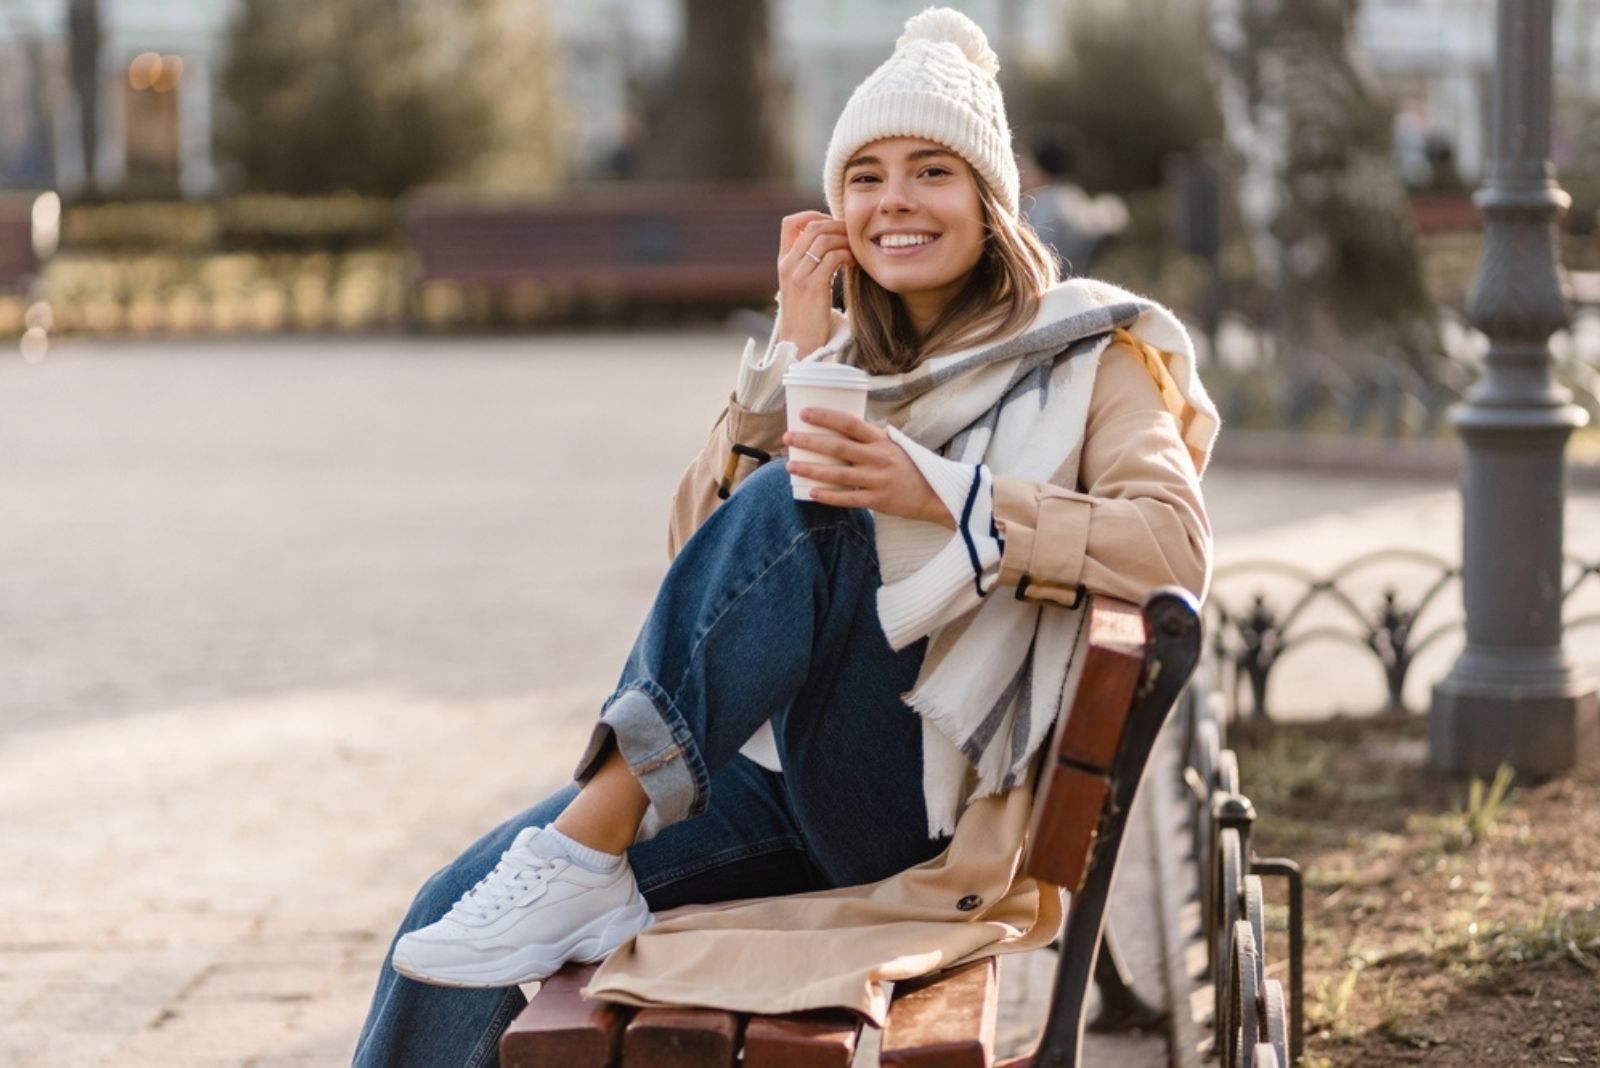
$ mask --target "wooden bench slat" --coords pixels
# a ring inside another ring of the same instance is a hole
[[[543,1068],[554,1063],[566,1068],[606,1068],[614,1061],[620,1047],[628,1011],[624,1006],[583,997],[579,992],[597,970],[598,964],[569,964],[541,984],[540,990],[502,1035],[500,1047],[501,1064],[508,1068]]]
[[[623,1042],[623,1064],[629,1068],[725,1068],[732,1065],[737,1055],[742,1021],[737,1014],[720,1010],[671,1007],[641,1009],[626,1027]]]
[[[751,1016],[747,1021],[743,1049],[744,1068],[848,1068],[854,1056],[862,1025],[861,1019],[848,1012],[815,1011],[792,1014]]]
[[[880,1063],[888,1068],[988,1068],[997,1024],[998,998],[998,958],[991,957],[937,974],[897,984],[881,1044]]]
[[[1049,859],[1044,866],[1049,872],[1048,883],[1074,890],[1080,888],[1086,876],[1094,839],[1111,789],[1110,778],[1101,774],[1093,774],[1069,765],[1062,765],[1056,769],[1042,797],[1051,810],[1051,818],[1041,821],[1031,847]]]
[[[1143,665],[1145,633],[1142,615],[1134,606],[1097,597],[1091,602],[1084,670],[1061,735],[1061,743],[1057,750],[1058,758],[1103,770],[1112,768]]]
[[[1036,790],[1023,870],[1026,874],[1076,893],[1082,886],[1103,807],[1112,785],[1106,772],[1112,767],[1143,670],[1145,633],[1143,615],[1134,605],[1095,596],[1089,600],[1086,638],[1075,685],[1057,722]]]

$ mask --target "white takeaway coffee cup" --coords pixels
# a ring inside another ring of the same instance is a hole
[[[800,412],[807,407],[837,410],[864,419],[870,380],[869,374],[859,368],[842,364],[807,361],[791,365],[782,377],[786,393],[787,427],[793,432],[844,437],[836,431],[800,420]],[[790,477],[795,500],[811,500],[811,489],[833,485],[795,474]],[[837,464],[841,462],[829,456],[799,448],[791,448],[790,457],[795,460],[816,464]]]

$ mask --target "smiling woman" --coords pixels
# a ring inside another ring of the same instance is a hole
[[[1018,175],[993,55],[980,28],[953,9],[930,9],[910,20],[891,57],[850,96],[827,151],[823,179],[829,209],[786,217],[778,237],[779,317],[767,344],[747,343],[729,405],[677,488],[668,533],[673,565],[574,772],[575,785],[494,829],[422,888],[390,953],[357,1055],[357,1064],[487,1063],[496,1031],[522,1003],[515,984],[547,976],[570,960],[606,960],[584,993],[634,1004],[694,1004],[761,1013],[841,1006],[883,1023],[883,980],[1049,943],[1060,932],[1061,891],[1018,875],[1034,775],[1076,651],[1086,590],[1134,601],[1169,583],[1202,595],[1210,576],[1210,531],[1197,485],[1218,425],[1183,326],[1161,306],[1087,278],[1058,282],[1058,266],[1018,214]],[[866,418],[808,406],[790,430],[781,380],[797,361],[854,365],[868,372]],[[790,448],[819,452],[836,463],[769,462]],[[833,279],[844,271],[847,311],[832,308]],[[790,473],[822,483],[796,502]]]
[[[845,166],[845,223],[852,256],[867,277],[902,301],[918,335],[925,336],[964,284],[984,253],[986,233],[977,182],[969,166],[951,151],[922,138],[892,138],[873,142]]]

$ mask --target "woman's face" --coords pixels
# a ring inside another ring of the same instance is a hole
[[[900,296],[920,329],[926,329],[955,294],[982,256],[985,228],[976,181],[967,162],[935,141],[899,137],[879,140],[862,147],[847,163],[844,173],[844,218],[850,249],[856,263],[883,288]]]

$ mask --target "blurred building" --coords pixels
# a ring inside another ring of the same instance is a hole
[[[1366,0],[1359,9],[1358,34],[1374,71],[1395,99],[1395,159],[1408,186],[1423,187],[1435,184],[1433,157],[1447,149],[1461,178],[1474,185],[1480,176],[1488,146],[1495,17],[1494,0]],[[1569,12],[1578,5],[1560,5]]]
[[[98,0],[100,23],[96,169],[99,186],[204,195],[213,191],[218,179],[211,148],[214,75],[222,61],[226,24],[239,0]],[[545,6],[561,47],[561,84],[568,102],[567,151],[578,177],[625,173],[627,150],[636,133],[628,88],[661,74],[672,60],[681,32],[682,0],[527,0]],[[0,189],[53,186],[70,195],[85,186],[85,162],[71,71],[70,0],[0,0]],[[839,0],[770,0],[774,50],[792,89],[796,181],[814,185],[831,126],[852,88],[884,57],[907,17],[927,6],[929,0],[881,0],[867,5]],[[1049,0],[975,0],[957,4],[987,28],[1004,64],[1020,55],[1038,63],[1052,60],[1063,35],[1064,6]]]
[[[1366,54],[1381,81],[1392,94],[1396,105],[1395,148],[1397,161],[1409,185],[1424,186],[1437,181],[1440,168],[1451,165],[1468,186],[1475,187],[1484,175],[1491,117],[1495,19],[1495,0],[1364,0],[1360,6],[1358,32]],[[1554,59],[1559,89],[1553,154],[1558,168],[1592,154],[1599,146],[1581,144],[1589,134],[1583,112],[1600,103],[1600,12],[1594,4],[1579,0],[1555,6]]]
[[[211,147],[213,76],[221,61],[226,22],[239,0],[99,0],[97,169],[100,186],[209,194],[218,182]],[[1480,178],[1487,144],[1495,0],[1362,0],[1357,31],[1373,70],[1396,99],[1396,159],[1411,185],[1431,185],[1446,164],[1471,186]],[[566,152],[577,178],[626,175],[638,120],[629,95],[667,69],[681,35],[682,0],[526,0],[545,7],[561,47],[560,84],[567,100]],[[69,0],[0,0],[0,188],[57,187],[68,194],[83,187],[86,170],[72,76]],[[813,187],[831,126],[852,88],[884,57],[905,20],[930,0],[771,0],[773,44],[792,117],[794,180]],[[985,26],[1005,68],[1060,63],[1070,5],[1054,0],[968,0],[954,3]],[[1558,4],[1556,37],[1557,71],[1570,94],[1600,101],[1600,15],[1590,3]],[[1583,128],[1557,132],[1557,163],[1574,158]]]
[[[1473,184],[1478,180],[1487,148],[1488,106],[1493,57],[1494,0],[1363,0],[1356,30],[1377,77],[1395,95],[1395,155],[1410,185],[1427,186],[1448,165]],[[552,13],[567,64],[563,79],[574,101],[582,101],[581,121],[574,124],[570,156],[582,176],[617,175],[633,134],[627,86],[631,77],[647,79],[670,62],[681,28],[681,0],[552,0]],[[885,56],[906,18],[927,6],[927,0],[883,0],[868,4],[834,0],[772,0],[774,42],[793,111],[795,181],[812,185],[833,123],[853,87]],[[1062,61],[1069,5],[1047,0],[974,0],[956,4],[985,26],[1004,66],[1045,66]],[[1600,98],[1600,70],[1590,61],[1600,30],[1588,4],[1564,4],[1559,12],[1558,68]],[[1077,0],[1081,3],[1112,3],[1116,0]]]
[[[1481,178],[1487,151],[1494,48],[1495,0],[1361,0],[1356,31],[1371,68],[1395,101],[1395,157],[1409,184],[1415,187],[1443,184],[1452,176],[1474,187]],[[927,6],[929,0],[772,0],[775,49],[789,85],[794,118],[796,182],[813,185],[832,125],[853,87],[884,57],[906,18]],[[627,72],[646,72],[669,61],[680,29],[680,0],[552,0],[553,13],[570,65],[566,81],[583,105],[582,124],[575,129],[571,156],[584,174],[604,174],[608,160],[628,138]],[[1070,5],[1052,0],[972,0],[954,3],[987,29],[1004,67],[1022,64],[1044,67],[1061,61]],[[1593,3],[1557,4],[1556,69],[1569,98],[1600,102],[1600,12]],[[1581,130],[1567,112],[1558,115],[1557,165],[1579,157]],[[1117,0],[1073,0],[1114,5]]]
[[[212,78],[232,0],[100,0],[98,27],[95,157],[98,182],[104,188],[128,187],[200,195],[210,192],[216,181],[211,148]],[[87,173],[80,129],[81,113],[73,88],[69,0],[0,0],[0,188],[30,188],[53,185],[68,193],[82,189]]]

